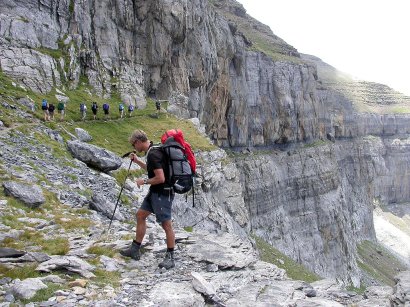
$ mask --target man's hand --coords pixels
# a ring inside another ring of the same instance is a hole
[[[136,181],[137,187],[140,188],[144,185],[144,179],[140,178],[139,177]]]
[[[147,170],[146,165],[146,163],[139,159],[138,160],[138,156],[134,153],[131,153],[130,157],[131,161],[132,161],[141,167],[142,169]]]
[[[131,153],[130,158],[134,163],[137,163],[138,159],[136,154],[135,153]]]

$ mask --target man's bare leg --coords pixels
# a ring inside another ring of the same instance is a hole
[[[142,241],[145,235],[146,231],[146,219],[151,213],[151,212],[141,209],[139,209],[136,214],[137,221],[136,230],[136,242],[138,243],[142,243]]]

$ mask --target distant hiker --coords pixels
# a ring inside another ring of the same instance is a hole
[[[44,115],[44,121],[47,121],[49,119],[48,108],[48,103],[46,99],[43,99],[42,102],[41,108],[42,108]]]
[[[84,121],[86,117],[86,112],[87,108],[84,102],[82,103],[80,103],[80,109],[81,115],[81,119]]]
[[[60,101],[57,106],[58,113],[60,114],[60,120],[62,121],[64,120],[65,110],[65,106],[64,102],[62,102]]]
[[[54,120],[54,112],[55,108],[54,104],[50,103],[48,107],[49,119],[50,120]]]
[[[134,105],[132,104],[131,103],[128,107],[128,113],[130,118],[132,115],[133,110],[134,112]]]
[[[124,105],[125,104],[121,103],[119,105],[120,118],[123,118],[124,110]]]
[[[149,192],[143,201],[141,206],[137,211],[136,215],[137,219],[136,232],[136,238],[132,241],[131,245],[128,249],[120,251],[123,256],[130,257],[135,260],[139,260],[141,255],[140,249],[146,230],[146,218],[152,213],[155,213],[157,222],[161,223],[166,235],[167,252],[163,261],[158,264],[160,268],[170,269],[175,266],[174,256],[175,240],[175,236],[172,224],[171,215],[172,203],[174,198],[174,194],[173,190],[168,188],[166,180],[169,170],[168,165],[161,148],[157,146],[153,146],[153,143],[149,141],[145,132],[141,130],[135,130],[130,137],[129,141],[138,152],[146,152],[146,163],[138,159],[135,154],[131,154],[132,161],[136,163],[148,172],[148,179],[139,178],[135,181],[138,187],[146,184],[150,184]]]
[[[98,109],[98,106],[96,102],[93,102],[92,105],[91,109],[93,114],[93,118],[95,121],[97,113]]]
[[[157,114],[159,117],[159,114],[161,110],[161,101],[157,100],[155,104],[156,106]]]
[[[104,116],[106,121],[109,117],[109,109],[110,107],[108,103],[104,103],[103,106]]]

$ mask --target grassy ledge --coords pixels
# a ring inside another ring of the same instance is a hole
[[[271,263],[285,270],[288,276],[292,279],[297,280],[301,280],[310,283],[322,279],[321,277],[311,272],[303,266],[299,264],[276,249],[270,245],[265,241],[261,238],[253,234],[252,237],[255,240],[257,249],[259,251],[261,260],[266,262]]]
[[[385,284],[391,286],[395,285],[394,277],[401,271],[406,270],[406,266],[391,253],[385,248],[379,244],[369,241],[364,241],[357,245],[357,249],[359,257],[358,262],[359,267],[367,274],[382,284]]]

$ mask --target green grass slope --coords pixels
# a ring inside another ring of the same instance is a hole
[[[394,286],[395,284],[394,277],[400,272],[406,270],[406,266],[385,248],[378,244],[370,241],[364,241],[357,246],[358,254],[359,255],[358,264],[365,274],[382,284],[386,284],[390,286]]]

